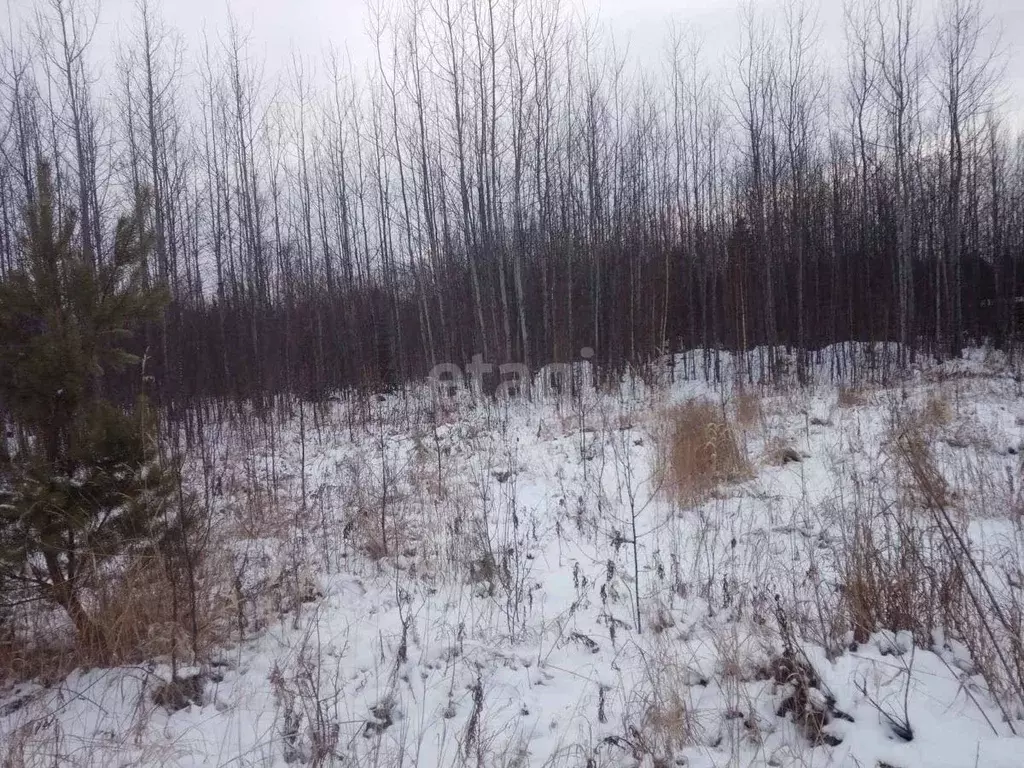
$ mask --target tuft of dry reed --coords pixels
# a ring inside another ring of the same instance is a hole
[[[675,406],[665,414],[663,435],[661,441],[661,461],[664,474],[664,487],[668,488],[678,502],[686,506],[700,504],[718,492],[722,485],[740,482],[752,476],[751,467],[722,408],[708,400],[696,399]]]

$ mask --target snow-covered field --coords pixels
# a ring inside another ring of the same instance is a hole
[[[1001,610],[1020,606],[1019,449],[1024,432],[1020,385],[1001,362],[978,352],[966,363],[918,371],[905,383],[842,390],[827,384],[736,392],[700,381],[625,382],[619,391],[539,396],[532,401],[435,403],[425,396],[387,396],[358,406],[337,402],[326,423],[295,419],[273,436],[239,437],[223,424],[206,467],[214,481],[221,559],[236,589],[223,595],[225,617],[238,617],[239,631],[198,668],[205,685],[180,710],[155,703],[152,696],[171,671],[165,660],[117,669],[78,670],[58,683],[21,682],[0,695],[0,756],[10,765],[239,765],[325,764],[372,766],[847,766],[913,768],[1024,766],[1024,714],[1009,682],[998,703],[989,690],[994,660],[972,658],[970,647],[1011,649],[1013,637],[980,632],[976,647],[935,608],[951,598],[928,591],[964,575],[931,526],[935,505],[921,499],[894,436],[919,414],[920,429],[945,483],[945,510],[960,522]],[[737,483],[723,483],[700,504],[682,505],[667,486],[663,447],[672,435],[672,404],[703,396],[724,408],[753,471]],[[922,627],[880,626],[865,642],[856,640],[848,611],[853,545],[867,528],[895,548],[880,557],[894,569],[875,576],[881,604],[908,593]],[[916,559],[897,549],[915,536]]]

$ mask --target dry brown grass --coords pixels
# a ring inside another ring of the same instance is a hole
[[[0,644],[0,690],[5,690],[9,685],[26,680],[36,680],[45,685],[50,685],[64,678],[81,663],[67,632],[61,633],[51,622],[47,623],[51,626],[32,631],[30,636],[34,641],[27,640],[25,636],[5,638]],[[50,629],[49,635],[45,630]]]
[[[616,737],[613,743],[632,753],[633,758],[644,765],[665,766],[674,764],[678,755],[685,749],[701,743],[704,733],[701,715],[694,706],[691,697],[692,686],[707,683],[680,653],[683,647],[667,633],[659,638],[645,655],[642,676],[625,701],[621,736]],[[612,689],[606,688],[601,690],[598,722],[604,722],[604,698],[613,693]]]
[[[928,573],[933,582],[930,589],[940,624],[965,645],[977,670],[986,682],[1007,721],[1011,719],[1009,712],[1024,710],[1024,599],[1015,578],[1000,577],[999,572],[1021,573],[1019,549],[994,569],[989,558],[1001,559],[996,551],[983,549],[969,534],[964,510],[955,504],[944,476],[930,453],[904,439],[898,445],[906,473],[935,539],[937,554],[934,559],[951,578],[937,584],[934,572]]]
[[[162,743],[145,743],[139,738],[149,717],[139,714],[135,725],[125,733],[116,733],[108,729],[98,729],[94,735],[85,736],[68,731],[62,725],[59,718],[45,714],[41,716],[27,716],[19,718],[18,724],[5,732],[6,741],[0,741],[0,765],[4,768],[25,768],[29,766],[92,766],[113,764],[118,765],[145,765],[151,768],[180,765],[186,756],[186,751],[174,744]]]
[[[735,416],[737,424],[743,428],[749,428],[755,426],[763,421],[763,412],[760,395],[756,392],[742,390],[735,397]]]
[[[231,613],[229,609],[230,583],[227,571],[218,565],[218,558],[207,558],[196,564],[194,590],[190,589],[185,572],[172,573],[165,559],[154,555],[137,557],[99,593],[94,618],[104,631],[108,654],[113,661],[124,663],[174,655],[179,659],[201,657],[211,648],[225,641],[229,631]]]
[[[881,629],[910,630],[921,643],[929,643],[931,630],[944,624],[949,612],[963,604],[963,583],[959,569],[943,555],[939,534],[934,527],[914,514],[904,514],[894,509],[887,509],[877,515],[866,515],[855,520],[842,564],[844,609],[856,641],[865,642],[870,634]]]
[[[645,748],[640,752],[653,756],[672,755],[676,750],[680,750],[695,743],[694,732],[698,730],[694,714],[683,697],[681,690],[674,686],[666,686],[653,694],[647,704],[639,731],[642,735]]]
[[[151,552],[137,552],[115,568],[107,568],[87,592],[86,604],[98,633],[88,641],[76,637],[64,613],[56,607],[36,602],[16,616],[12,630],[0,644],[0,684],[29,679],[60,680],[76,667],[99,667],[134,663],[155,658],[174,658],[186,664],[205,656],[210,649],[226,642],[232,628],[231,581],[224,557],[205,557],[194,561],[191,581],[182,567],[171,565],[165,558]]]
[[[896,478],[904,505],[911,509],[922,510],[930,509],[936,499],[944,505],[952,504],[952,490],[937,466],[933,452],[933,448],[943,428],[950,423],[951,418],[948,403],[931,395],[921,408],[897,415],[890,426],[886,438],[886,451],[893,460],[896,470]],[[912,471],[914,467],[928,469],[931,482],[928,494],[924,494]]]
[[[948,426],[953,421],[953,409],[945,395],[939,391],[934,391],[929,393],[923,405],[916,415],[917,420],[921,425],[938,429]]]
[[[668,488],[679,503],[685,505],[699,504],[712,496],[725,484],[741,482],[752,475],[750,464],[721,408],[709,400],[690,400],[671,409],[664,416],[665,431],[660,441],[662,470],[664,474],[663,487]]]
[[[850,408],[868,405],[870,403],[867,391],[860,387],[843,385],[839,387],[837,393],[837,406],[841,408]]]
[[[864,642],[871,633],[882,629],[911,631],[920,643],[928,644],[934,629],[958,624],[965,611],[965,583],[960,565],[950,557],[943,532],[934,515],[936,505],[948,505],[952,495],[932,453],[927,428],[935,414],[922,419],[918,411],[894,422],[884,448],[888,455],[887,482],[856,501],[850,511],[840,563],[843,610],[857,642]],[[965,522],[958,516],[954,524],[965,529]]]

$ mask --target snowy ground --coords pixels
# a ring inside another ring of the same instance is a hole
[[[222,437],[216,461],[222,530],[230,533],[230,565],[244,587],[227,613],[244,615],[244,640],[218,651],[201,669],[208,680],[198,702],[172,712],[152,700],[167,663],[77,672],[58,684],[23,683],[0,696],[0,752],[15,765],[241,765],[322,764],[392,766],[762,766],[821,765],[908,768],[1024,766],[1024,721],[1006,722],[964,646],[937,629],[930,640],[884,631],[856,645],[836,627],[842,553],[852,518],[900,494],[888,433],[894,419],[940,393],[951,408],[950,419],[929,436],[955,499],[996,580],[1020,561],[1016,505],[1024,414],[1018,383],[998,365],[989,370],[979,354],[967,365],[919,372],[906,385],[865,387],[862,404],[839,405],[833,386],[761,392],[759,418],[736,429],[755,474],[694,508],[681,508],[664,489],[657,448],[669,404],[709,396],[732,412],[736,398],[703,382],[681,381],[648,389],[637,381],[617,392],[435,409],[425,397],[375,399],[364,422],[338,403],[328,425],[296,424],[276,437],[276,450]],[[815,731],[780,709],[795,688],[777,668],[788,637],[815,677],[809,695],[829,701],[830,722]],[[795,450],[802,460],[779,464],[770,460],[780,444]],[[906,716],[914,734],[908,742],[893,725]]]

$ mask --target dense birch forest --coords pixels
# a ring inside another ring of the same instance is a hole
[[[1005,57],[996,30],[977,0],[944,0],[926,13],[911,0],[849,0],[843,12],[843,50],[825,50],[815,10],[797,0],[737,12],[738,45],[711,52],[697,29],[668,20],[658,65],[640,65],[626,48],[574,6],[550,0],[400,0],[369,12],[375,55],[367,68],[338,53],[295,52],[279,76],[271,76],[239,24],[190,47],[163,20],[157,0],[140,0],[109,66],[100,68],[92,39],[100,9],[84,0],[41,0],[29,27],[3,41],[0,69],[0,280],[24,261],[24,211],[33,203],[41,160],[52,168],[58,210],[74,211],[76,244],[94,265],[114,258],[111,223],[128,211],[147,223],[152,245],[145,273],[171,291],[164,317],[134,339],[152,395],[172,414],[196,402],[267,402],[280,395],[322,399],[337,391],[380,391],[422,378],[439,362],[467,363],[476,353],[494,363],[573,361],[589,346],[599,369],[610,373],[682,350],[704,349],[705,374],[714,375],[716,350],[765,350],[767,367],[805,367],[813,354],[840,342],[892,341],[897,367],[918,356],[953,357],[967,344],[988,343],[1012,353],[1019,345],[1024,251],[1024,141],[1003,88]],[[143,382],[120,379],[109,386],[135,392]],[[848,362],[833,350],[837,371]]]

